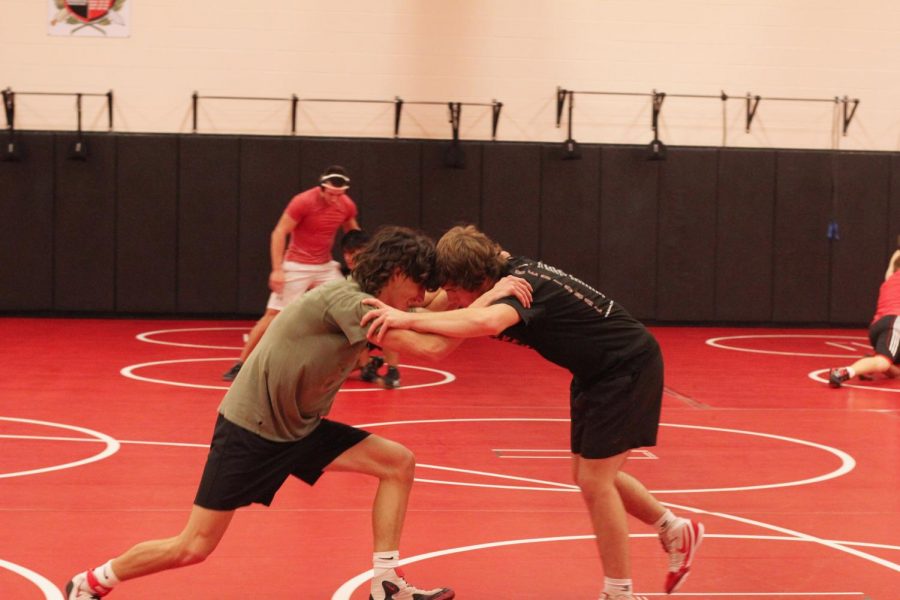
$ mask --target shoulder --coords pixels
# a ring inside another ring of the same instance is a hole
[[[311,189],[300,192],[293,196],[289,202],[289,206],[312,202],[316,200],[316,189]]]
[[[535,261],[522,256],[514,255],[510,255],[509,253],[505,253],[506,264],[508,268],[510,268],[526,264],[533,264]]]
[[[367,298],[372,296],[362,291],[356,281],[350,275],[346,278],[330,282],[315,288],[307,293],[312,293],[316,292],[329,299],[338,299],[348,297],[352,297]]]
[[[357,282],[352,279],[345,279],[326,284],[318,287],[310,293],[317,291],[321,295],[322,299],[326,306],[326,310],[330,312],[339,312],[352,311],[361,315],[371,308],[362,304],[362,300],[373,297],[361,290]]]
[[[291,213],[297,213],[309,210],[317,205],[318,197],[318,188],[311,188],[295,195],[290,201],[285,210]]]
[[[538,275],[538,271],[539,263],[532,259],[520,256],[509,256],[506,261],[504,275],[513,275],[527,279],[531,276],[533,277]]]

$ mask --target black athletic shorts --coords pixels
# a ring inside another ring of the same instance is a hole
[[[218,414],[207,460],[195,499],[195,504],[211,510],[232,510],[255,503],[270,505],[276,492],[291,474],[312,486],[329,464],[344,452],[367,437],[369,432],[326,419],[321,421],[314,431],[303,439],[293,442],[277,442],[271,441],[230,422]]]
[[[875,353],[887,357],[892,363],[897,364],[900,359],[900,318],[895,315],[886,315],[871,325],[869,329],[869,336],[870,342],[875,351]]]
[[[571,451],[583,457],[592,459],[607,458],[634,448],[656,445],[663,391],[663,364],[661,352],[657,351],[634,368],[621,370],[611,377],[599,378],[588,383],[573,379],[570,391],[571,433]]]

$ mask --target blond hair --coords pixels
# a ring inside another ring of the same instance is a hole
[[[501,256],[502,247],[472,225],[453,227],[442,236],[436,246],[436,268],[438,279],[442,285],[451,284],[468,291],[479,290],[487,280],[492,283],[499,279],[505,262]]]

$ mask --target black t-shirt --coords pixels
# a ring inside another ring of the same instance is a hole
[[[658,351],[657,342],[644,326],[613,300],[582,281],[556,268],[528,258],[512,257],[507,261],[505,274],[518,276],[528,281],[533,287],[532,306],[526,309],[513,297],[502,298],[498,303],[508,304],[517,311],[521,319],[519,323],[501,332],[499,338],[531,347],[548,360],[569,370],[577,378],[585,382],[618,374],[619,369],[633,370]]]

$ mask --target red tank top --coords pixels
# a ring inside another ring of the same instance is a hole
[[[876,311],[873,321],[874,322],[887,315],[900,315],[900,271],[896,271],[880,287]]]

